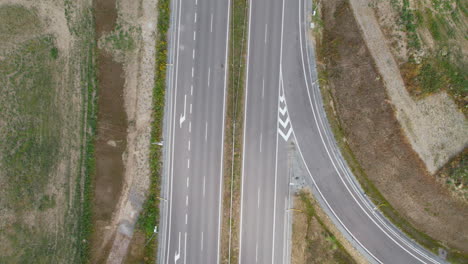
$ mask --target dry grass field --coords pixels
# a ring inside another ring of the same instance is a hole
[[[87,237],[89,230],[87,212],[87,187],[89,183],[89,173],[92,169],[92,149],[88,143],[92,137],[93,115],[94,72],[92,15],[88,1],[65,1],[61,3],[54,1],[0,1],[0,185],[3,189],[0,193],[0,263],[54,263],[80,263],[87,255]]]

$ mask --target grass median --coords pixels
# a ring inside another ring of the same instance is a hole
[[[248,0],[231,0],[231,14],[229,44],[229,69],[225,127],[224,158],[224,166],[223,216],[221,230],[221,263],[238,262],[239,228],[241,181],[242,144],[244,97],[244,80],[246,60],[247,42],[247,24],[248,4]]]

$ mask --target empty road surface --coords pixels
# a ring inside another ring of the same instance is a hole
[[[439,263],[443,261],[409,239],[393,226],[379,213],[377,208],[367,199],[359,187],[342,157],[335,143],[324,113],[315,69],[314,54],[306,28],[309,26],[310,11],[306,12],[309,1],[303,0],[286,1],[284,12],[284,29],[282,57],[282,63],[280,72],[283,82],[288,114],[290,118],[293,131],[291,138],[294,142],[308,173],[307,177],[315,187],[315,194],[319,196],[326,208],[333,217],[341,230],[352,242],[371,262],[380,263]],[[273,0],[278,3],[282,0]],[[275,28],[279,32],[281,28]]]
[[[172,0],[171,13],[170,48],[168,70],[168,89],[165,125],[166,127],[164,149],[165,165],[162,195],[164,200],[161,213],[161,228],[159,236],[159,263],[219,263],[220,220],[221,200],[224,118],[225,108],[228,28],[230,0]]]
[[[287,140],[291,136],[289,120],[287,115],[281,83],[281,75],[283,27],[284,0],[251,0],[250,4],[246,88],[245,111],[244,142],[242,173],[240,245],[239,256],[240,263],[287,263],[288,244],[286,242],[287,231],[286,214],[288,199],[287,156]]]
[[[335,144],[323,110],[315,69],[314,54],[309,43],[307,26],[306,6],[311,4],[304,0],[251,0],[250,3],[246,90],[244,143],[242,182],[240,248],[240,263],[289,263],[288,226],[288,196],[289,183],[288,164],[290,144],[294,144],[308,173],[306,176],[340,228],[352,242],[372,263],[437,263],[442,261],[419,246],[402,234],[382,217],[378,211],[363,194],[353,179]]]

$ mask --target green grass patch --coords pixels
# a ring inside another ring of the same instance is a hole
[[[41,22],[35,11],[31,9],[27,9],[19,5],[5,5],[0,8],[0,42],[9,42],[13,40],[18,37],[31,35],[41,31]]]
[[[407,87],[411,94],[418,96],[426,96],[444,90],[448,92],[455,101],[461,110],[467,115],[468,109],[468,103],[466,99],[468,95],[468,84],[467,63],[458,59],[457,52],[449,53],[445,54],[446,51],[441,51],[440,54],[430,57],[425,58],[420,64],[408,63],[403,66],[401,70]]]
[[[416,17],[413,10],[410,8],[409,4],[409,0],[403,0],[403,4],[400,11],[400,17],[403,28],[404,28],[408,38],[408,43],[409,47],[413,49],[418,50],[420,49],[421,45],[419,38],[419,37],[416,31],[417,29]]]
[[[162,139],[162,129],[164,113],[166,76],[167,50],[167,36],[170,20],[170,0],[158,0],[158,20],[157,25],[158,29],[156,43],[155,85],[153,91],[153,121],[151,129],[151,142],[160,142]],[[147,199],[145,202],[137,223],[137,229],[145,234],[144,263],[155,263],[156,259],[157,239],[153,235],[154,227],[158,225],[159,221],[159,201],[161,174],[161,147],[151,143],[150,152],[150,166],[151,170],[150,183]]]
[[[61,141],[60,129],[61,121],[58,108],[55,102],[56,92],[56,79],[53,72],[59,70],[49,52],[54,46],[53,39],[50,35],[22,42],[17,49],[6,55],[0,64],[0,69],[2,93],[0,100],[0,119],[6,123],[0,129],[0,148],[2,169],[8,183],[8,188],[5,189],[11,207],[22,211],[38,207],[39,196],[43,193],[46,186],[49,182],[49,175],[54,168]]]
[[[87,241],[92,230],[90,218],[90,187],[92,174],[94,170],[93,138],[95,123],[95,88],[94,40],[91,10],[83,10],[82,33],[75,43],[70,62],[64,59],[55,45],[54,35],[41,34],[40,23],[35,20],[34,9],[25,11],[18,7],[7,7],[9,15],[21,15],[25,18],[11,17],[18,27],[27,27],[27,29],[0,33],[0,38],[9,34],[10,40],[16,41],[14,48],[0,51],[0,89],[2,93],[0,98],[0,162],[2,169],[2,179],[9,183],[3,186],[5,191],[0,194],[0,206],[14,212],[15,220],[8,222],[8,227],[0,231],[0,235],[16,252],[1,252],[0,263],[30,263],[32,259],[36,263],[83,263],[87,261],[88,251]],[[67,120],[71,111],[81,111],[76,105],[69,105],[60,98],[64,94],[71,94],[76,91],[81,92],[82,104],[81,112],[71,116],[73,120]],[[44,215],[50,210],[64,221],[52,227]],[[72,151],[81,157],[72,164],[66,156]],[[62,160],[63,170],[57,175],[57,160]],[[32,28],[36,30],[29,38],[20,38]],[[67,202],[59,204],[56,196],[64,197]],[[70,66],[66,76],[62,73],[66,66]],[[62,183],[58,185],[50,179],[59,179]],[[81,131],[74,134],[70,129],[77,129]],[[59,194],[49,194],[51,189]],[[0,14],[6,10],[2,6]]]

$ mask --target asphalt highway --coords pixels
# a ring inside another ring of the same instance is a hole
[[[224,121],[226,89],[227,46],[230,0],[173,0],[171,8],[172,13],[169,45],[168,82],[168,89],[165,125],[164,152],[165,159],[162,198],[164,203],[161,207],[161,229],[159,233],[159,263],[219,263],[219,253],[223,147]]]
[[[240,245],[239,257],[240,263],[285,263],[288,259],[286,238],[287,234],[286,212],[288,200],[287,153],[287,141],[291,135],[291,131],[282,91],[280,70],[283,32],[283,10],[284,2],[280,0],[251,0],[250,4],[249,17],[249,33],[248,46],[245,108],[244,143],[242,173]]]
[[[307,177],[320,201],[337,226],[358,250],[373,263],[438,263],[442,261],[409,239],[387,221],[363,193],[339,152],[324,113],[315,68],[314,50],[307,35],[309,0],[250,0],[245,105],[244,143],[242,171],[239,263],[289,263],[290,207],[289,151],[293,146],[298,151],[307,171]],[[173,0],[169,46],[168,83],[164,139],[164,170],[158,255],[159,263],[219,263],[224,120],[225,109],[230,0]]]
[[[350,240],[372,263],[438,263],[443,261],[418,245],[403,234],[383,217],[376,206],[371,203],[360,188],[339,152],[326,119],[318,86],[313,47],[307,34],[307,28],[310,24],[309,18],[311,12],[306,12],[308,1],[302,0],[287,1],[284,18],[284,33],[282,73],[287,107],[293,130],[293,139],[307,170],[309,178],[314,186],[315,192],[319,197],[329,213],[343,232]]]

